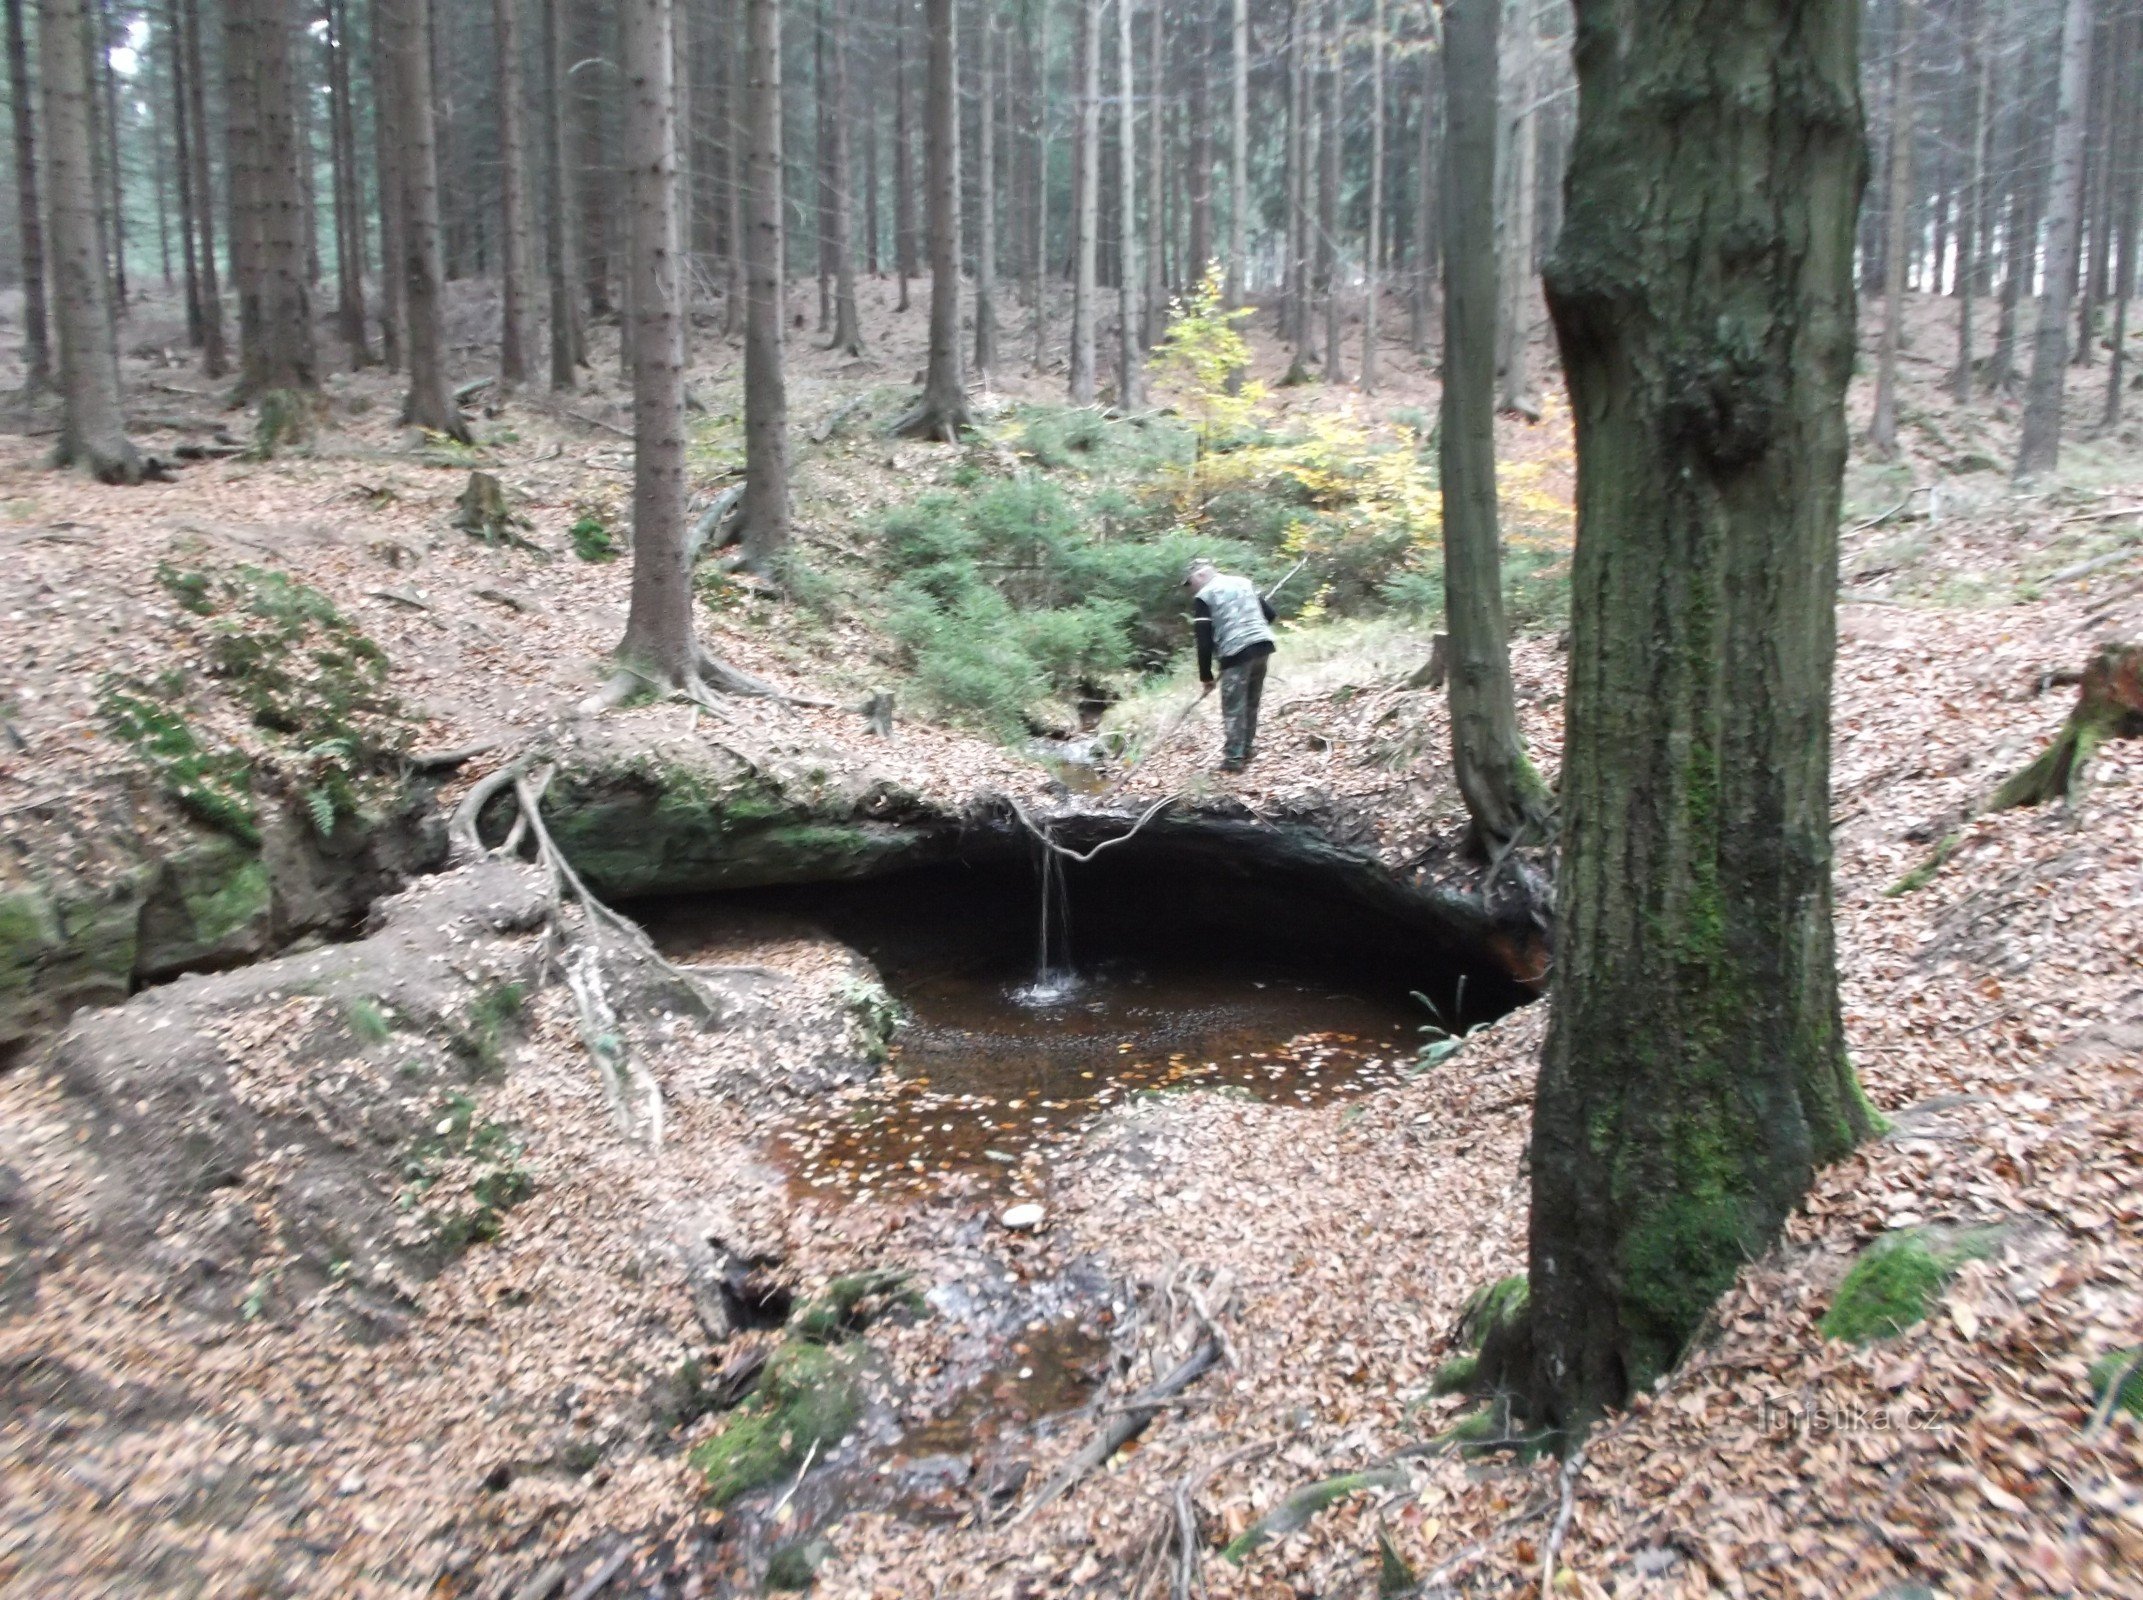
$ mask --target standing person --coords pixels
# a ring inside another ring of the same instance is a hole
[[[1253,757],[1258,714],[1268,660],[1276,648],[1273,607],[1248,578],[1220,573],[1209,559],[1192,562],[1184,583],[1193,596],[1193,620],[1200,678],[1208,695],[1214,689],[1217,658],[1225,735],[1222,771],[1241,772]]]

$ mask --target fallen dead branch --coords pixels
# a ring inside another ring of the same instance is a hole
[[[1100,842],[1084,852],[1074,850],[1057,842],[1027,812],[1017,799],[1008,794],[999,793],[993,797],[1003,800],[1026,829],[1049,850],[1066,859],[1078,863],[1089,862],[1105,849],[1127,842],[1162,810],[1174,802],[1178,796],[1172,794],[1154,802],[1142,813],[1125,833]]]
[[[1200,1340],[1187,1357],[1163,1379],[1131,1398],[1094,1440],[1061,1468],[1032,1500],[1006,1524],[1014,1527],[1054,1502],[1145,1430],[1176,1396],[1221,1361],[1220,1343],[1210,1334]]]

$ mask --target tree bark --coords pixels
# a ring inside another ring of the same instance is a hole
[[[1320,57],[1322,124],[1319,134],[1318,287],[1324,314],[1324,381],[1331,385],[1345,381],[1342,341],[1343,327],[1342,260],[1338,244],[1339,196],[1342,168],[1342,113],[1344,44],[1339,0],[1327,0]]]
[[[501,308],[500,382],[508,387],[526,382],[528,365],[529,279],[529,241],[519,0],[493,0],[494,44],[496,51],[496,93],[501,170],[499,203]]]
[[[1414,354],[1425,358],[1428,354],[1436,274],[1434,243],[1438,208],[1438,166],[1435,137],[1437,117],[1436,85],[1440,46],[1433,37],[1422,55],[1419,118],[1417,126],[1413,283],[1411,310],[1411,347]]]
[[[176,18],[183,31],[190,124],[194,136],[191,154],[196,216],[199,228],[200,291],[203,341],[203,375],[212,379],[222,377],[228,369],[219,272],[215,249],[214,194],[211,173],[205,84],[197,0],[176,0]]]
[[[1568,211],[1546,287],[1576,416],[1579,479],[1553,998],[1531,1141],[1530,1317],[1539,1417],[1571,1437],[1675,1363],[1716,1295],[1773,1240],[1819,1166],[1869,1134],[1873,1120],[1845,1059],[1833,958],[1828,767],[1837,531],[1846,435],[1843,400],[1854,357],[1854,217],[1866,174],[1856,67],[1858,0],[1755,0],[1725,10],[1698,0],[1577,0],[1579,113],[1567,184]]]
[[[1181,273],[1183,287],[1194,288],[1214,264],[1212,213],[1213,144],[1209,84],[1213,39],[1210,10],[1193,6],[1182,47],[1182,71],[1187,76],[1188,164],[1186,179],[1187,234]]]
[[[1038,374],[1047,362],[1047,285],[1048,281],[1049,195],[1049,31],[1050,0],[1035,0],[1032,221],[1031,292],[1031,369]]]
[[[1127,414],[1144,408],[1143,355],[1139,337],[1142,282],[1140,262],[1141,227],[1137,209],[1137,101],[1133,46],[1132,0],[1115,0],[1118,16],[1118,96],[1120,108],[1117,142],[1118,166],[1118,409]]]
[[[1164,156],[1167,68],[1164,0],[1151,0],[1148,16],[1150,48],[1145,74],[1148,87],[1145,99],[1146,142],[1145,212],[1140,239],[1144,278],[1135,333],[1141,358],[1156,337],[1155,320],[1165,311],[1167,262],[1172,216]]]
[[[1532,388],[1529,354],[1535,272],[1539,117],[1533,108],[1539,55],[1532,0],[1520,0],[1514,10],[1518,26],[1506,52],[1512,102],[1508,114],[1508,190],[1498,282],[1500,296],[1497,329],[1497,411],[1532,418],[1540,413]]]
[[[929,352],[924,388],[920,399],[894,426],[897,434],[954,442],[971,421],[966,398],[959,310],[960,274],[960,228],[954,0],[924,0],[927,61],[925,152],[926,201],[931,273]]]
[[[724,321],[724,335],[736,335],[743,326],[747,292],[745,259],[748,252],[745,196],[750,180],[745,128],[750,112],[750,90],[740,79],[746,57],[744,0],[727,0],[727,31],[734,47],[728,52],[724,80],[728,112],[722,162],[729,247],[727,252]]]
[[[1311,11],[1317,0],[1289,0],[1287,151],[1282,178],[1286,188],[1287,238],[1284,287],[1281,302],[1281,336],[1294,352],[1285,382],[1303,382],[1306,361],[1312,357],[1310,311],[1312,174],[1315,119],[1312,110],[1312,76],[1310,57],[1315,45]]]
[[[634,415],[633,573],[627,626],[618,653],[621,663],[644,680],[674,691],[697,679],[698,668],[685,514],[684,348],[678,235],[672,0],[621,0],[621,49],[625,88],[625,161],[630,177],[633,237],[629,260]]]
[[[548,148],[545,250],[549,290],[550,387],[568,393],[577,387],[577,369],[583,359],[579,320],[579,301],[573,273],[575,258],[568,224],[574,213],[574,184],[566,113],[569,92],[566,29],[563,15],[567,0],[543,0],[545,71],[545,135]]]
[[[95,78],[85,46],[88,33],[81,0],[40,0],[38,41],[51,226],[60,387],[64,405],[56,465],[79,465],[103,483],[139,483],[144,465],[126,433],[105,271],[97,228],[93,151],[96,137]]]
[[[910,282],[918,270],[914,186],[914,164],[910,84],[912,76],[909,47],[911,17],[914,0],[894,0],[896,11],[895,173],[894,178],[896,271],[898,276],[897,311],[906,311],[910,304]]]
[[[1981,287],[1977,277],[1984,240],[1985,195],[1994,66],[1990,12],[1995,0],[1976,0],[1976,18],[1968,49],[1967,66],[1974,71],[1975,87],[1970,126],[1970,175],[1960,200],[1959,234],[1957,364],[1951,376],[1950,389],[1958,403],[1968,403],[1974,394],[1974,306]]]
[[[1527,758],[1515,706],[1502,595],[1493,436],[1496,267],[1493,223],[1497,108],[1496,58],[1500,0],[1452,0],[1443,14],[1448,63],[1444,243],[1444,354],[1439,445],[1454,774],[1480,846],[1492,856],[1545,835],[1551,811],[1549,794]]]
[[[977,45],[979,62],[977,163],[976,283],[974,307],[976,374],[986,379],[996,361],[997,322],[996,311],[996,190],[995,127],[997,119],[997,84],[1002,78],[1002,65],[995,61],[1001,37],[993,0],[981,0],[981,20]]]
[[[234,261],[241,303],[241,388],[247,395],[316,390],[318,381],[313,339],[306,222],[292,84],[290,17],[281,0],[234,0],[227,6],[226,97],[232,109],[234,209],[246,248]],[[245,157],[244,184],[239,184],[239,150]]]
[[[848,35],[852,14],[843,0],[836,0],[836,22],[830,42],[832,89],[831,165],[834,181],[831,211],[831,244],[835,278],[833,348],[853,357],[862,355],[864,347],[857,299],[852,196],[854,165],[851,154],[852,101],[849,86]]]
[[[172,98],[171,109],[182,244],[181,248],[189,347],[200,348],[206,339],[195,221],[196,195],[191,147],[197,135],[191,121],[183,24],[179,0],[168,0],[166,33],[170,45]],[[26,281],[26,312],[32,307],[30,297],[34,292],[36,313],[42,315],[42,285]],[[25,89],[17,88],[18,114],[26,112]],[[20,5],[20,0],[10,0],[11,11]]]
[[[123,42],[115,27],[109,0],[92,0],[91,24],[98,43],[92,63],[93,85],[101,83],[103,112],[102,127],[104,165],[107,187],[105,205],[109,227],[110,268],[115,306],[123,311],[129,300],[126,257],[126,199],[118,120],[116,78],[110,59],[112,49]]]
[[[372,0],[371,17],[375,137],[375,169],[380,228],[382,363],[390,373],[402,371],[407,329],[405,282],[407,238],[403,144],[396,134],[394,117],[380,114],[380,108],[400,104],[397,48],[393,37],[397,29],[394,8],[399,0]]]
[[[339,151],[335,171],[335,200],[338,241],[338,317],[341,333],[356,365],[368,366],[372,359],[368,341],[363,283],[367,245],[350,62],[351,44],[346,0],[327,0],[332,145]]]
[[[31,94],[23,0],[6,0],[10,83],[16,167],[19,241],[24,294],[25,337],[24,356],[26,389],[34,393],[50,387],[53,375],[46,291],[45,244],[38,169],[37,140]]]
[[[2093,27],[2091,0],[2066,0],[2048,205],[2044,282],[2039,304],[2015,476],[2020,479],[2053,469],[2058,463],[2068,350],[2066,346],[2069,303],[2075,285],[2083,173],[2083,146]]]
[[[1249,49],[1247,0],[1234,0],[1231,72],[1231,201],[1229,261],[1225,297],[1229,308],[1240,308],[1245,302],[1247,282],[1248,204],[1248,95]]]
[[[1074,59],[1077,76],[1077,131],[1074,152],[1074,263],[1070,337],[1068,394],[1074,405],[1092,404],[1097,393],[1096,352],[1097,243],[1099,215],[1100,110],[1100,0],[1072,0],[1079,17]]]
[[[1898,0],[1892,78],[1884,282],[1885,310],[1879,345],[1876,393],[1867,441],[1872,452],[1885,460],[1896,456],[1897,368],[1902,336],[1912,190],[1914,127],[1913,54],[1917,21],[1915,0]]]
[[[2116,142],[2117,158],[2114,178],[2118,191],[2114,223],[2116,258],[2113,283],[2114,309],[2107,385],[2101,416],[2101,428],[2110,431],[2120,424],[2127,366],[2128,309],[2137,271],[2136,250],[2138,230],[2139,188],[2143,188],[2143,171],[2139,171],[2139,156],[2143,156],[2143,89],[2130,74],[2124,81]],[[2143,25],[2143,18],[2131,10],[2120,22],[2126,32],[2125,48],[2132,60]]]
[[[378,0],[381,17],[391,22],[400,153],[402,257],[401,270],[410,386],[405,404],[405,421],[466,443],[470,435],[451,392],[447,374],[440,258],[440,222],[429,27],[429,0]]]
[[[746,39],[745,130],[747,153],[744,189],[746,305],[745,335],[746,487],[740,507],[745,564],[765,576],[785,553],[790,540],[783,302],[784,248],[780,0],[745,0]]]
[[[1374,0],[1372,14],[1371,119],[1371,158],[1367,252],[1365,262],[1365,310],[1360,385],[1365,393],[1374,392],[1377,385],[1377,348],[1385,173],[1384,0]]]

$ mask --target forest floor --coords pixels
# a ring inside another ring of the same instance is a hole
[[[204,1317],[149,1275],[58,1252],[25,1306],[0,1305],[0,1585],[9,1593],[557,1594],[621,1572],[642,1592],[711,1593],[749,1578],[683,1454],[717,1419],[650,1431],[646,1393],[697,1354],[686,1279],[654,1238],[683,1214],[775,1256],[804,1292],[864,1267],[901,1269],[941,1307],[961,1297],[1011,1309],[1011,1344],[893,1318],[871,1329],[875,1388],[910,1426],[952,1407],[976,1372],[1043,1342],[1073,1281],[1103,1282],[1117,1354],[1097,1403],[1024,1439],[1030,1488],[1075,1454],[1099,1420],[1219,1328],[1225,1357],[1116,1460],[1029,1517],[956,1462],[925,1508],[865,1496],[824,1534],[815,1592],[843,1597],[1094,1595],[1171,1592],[1187,1515],[1206,1594],[1266,1597],[1468,1592],[1597,1595],[2143,1594],[2143,1428],[2125,1408],[2094,1403],[2092,1363],[2143,1341],[2143,747],[2107,744],[2080,802],[1976,816],[1970,809],[2053,736],[2098,640],[2143,638],[2143,450],[2136,429],[2092,438],[2104,365],[2079,370],[2063,473],[2025,493],[2007,483],[2014,408],[1941,395],[1946,305],[1915,306],[1900,460],[1850,466],[1833,747],[1838,936],[1849,1049],[1890,1130],[1823,1174],[1777,1248],[1747,1267],[1685,1364],[1592,1438],[1579,1465],[1422,1450],[1464,1407],[1429,1392],[1468,1292],[1524,1266],[1526,1116],[1545,1007],[1522,1008],[1401,1080],[1305,1109],[1192,1092],[1125,1105],[1052,1152],[1039,1231],[1002,1231],[974,1186],[840,1203],[797,1195],[768,1149],[794,1104],[735,1086],[779,1082],[842,1008],[853,966],[832,942],[790,938],[722,953],[781,975],[772,1001],[726,1032],[637,1031],[674,1104],[659,1158],[616,1136],[558,986],[539,992],[480,1115],[514,1131],[533,1196],[409,1298],[391,1338],[353,1342],[327,1289],[286,1295],[264,1268],[239,1319]],[[0,439],[0,831],[87,835],[122,804],[133,756],[103,733],[95,701],[105,673],[151,679],[192,647],[158,566],[272,565],[318,588],[383,647],[428,748],[517,741],[566,724],[622,629],[629,563],[571,559],[574,521],[623,522],[631,472],[622,390],[507,400],[472,452],[404,437],[385,374],[331,377],[329,421],[311,449],[185,466],[171,483],[112,490],[42,470],[40,437]],[[770,588],[729,586],[701,614],[711,648],[784,686],[844,701],[907,679],[867,600],[872,537],[883,509],[960,482],[983,454],[878,438],[922,364],[925,304],[899,315],[870,283],[865,362],[792,341],[799,545],[862,602],[813,608]],[[1239,780],[1216,775],[1211,705],[1136,766],[1120,803],[1221,793],[1262,814],[1337,794],[1369,808],[1387,861],[1416,860],[1457,829],[1440,696],[1407,688],[1430,627],[1392,615],[1305,623],[1282,637],[1259,762]],[[741,702],[723,737],[868,769],[948,800],[991,789],[1049,798],[1049,772],[1000,740],[904,715],[892,740],[864,740],[851,712]],[[1854,1256],[1889,1229],[2005,1223],[1995,1253],[1959,1266],[1926,1321],[1864,1346],[1816,1330]],[[92,1144],[35,1051],[0,1068],[0,1170],[64,1229]],[[233,426],[154,303],[123,338],[141,442],[156,453]],[[201,1026],[265,1104],[307,1092],[325,1001],[296,987]],[[1272,392],[1279,419],[1433,413],[1434,380],[1396,344],[1378,397],[1311,384]],[[1513,648],[1525,735],[1545,768],[1558,754],[1562,662],[1552,608]],[[1540,424],[1498,423],[1513,493],[1568,508],[1568,412],[1551,402]],[[479,545],[447,525],[469,469],[497,471],[543,552]],[[707,481],[735,453],[736,352],[705,330],[696,349]],[[1218,1551],[1300,1488],[1356,1472],[1373,1480],[1234,1563]],[[1141,686],[1103,721],[1133,739],[1163,727],[1194,690],[1183,667]],[[700,724],[687,706],[618,712],[618,726],[686,737]],[[753,1563],[813,1502],[794,1489],[754,1524]],[[1048,375],[1002,381],[992,403],[1056,398]],[[470,376],[487,307],[456,308]],[[211,979],[133,1001],[148,1017]],[[1259,336],[1256,367],[1277,378],[1283,354]],[[265,1203],[249,1173],[228,1204]]]

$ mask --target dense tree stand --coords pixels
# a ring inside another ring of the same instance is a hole
[[[1844,1056],[1833,953],[1828,785],[1837,529],[1846,435],[1843,398],[1854,354],[1853,224],[1864,177],[1854,0],[1759,0],[1725,9],[1692,0],[1577,0],[1579,105],[1564,229],[1546,283],[1576,416],[1579,481],[1553,1008],[1532,1129],[1530,1263],[1534,1416],[1570,1437],[1671,1366],[1738,1268],[1769,1245],[1815,1171],[1867,1135],[1873,1121]]]
[[[959,317],[960,243],[957,100],[954,79],[954,22],[952,0],[928,0],[926,19],[928,38],[925,159],[931,270],[929,359],[922,396],[893,426],[897,435],[957,442],[960,432],[972,424],[966,396]]]

